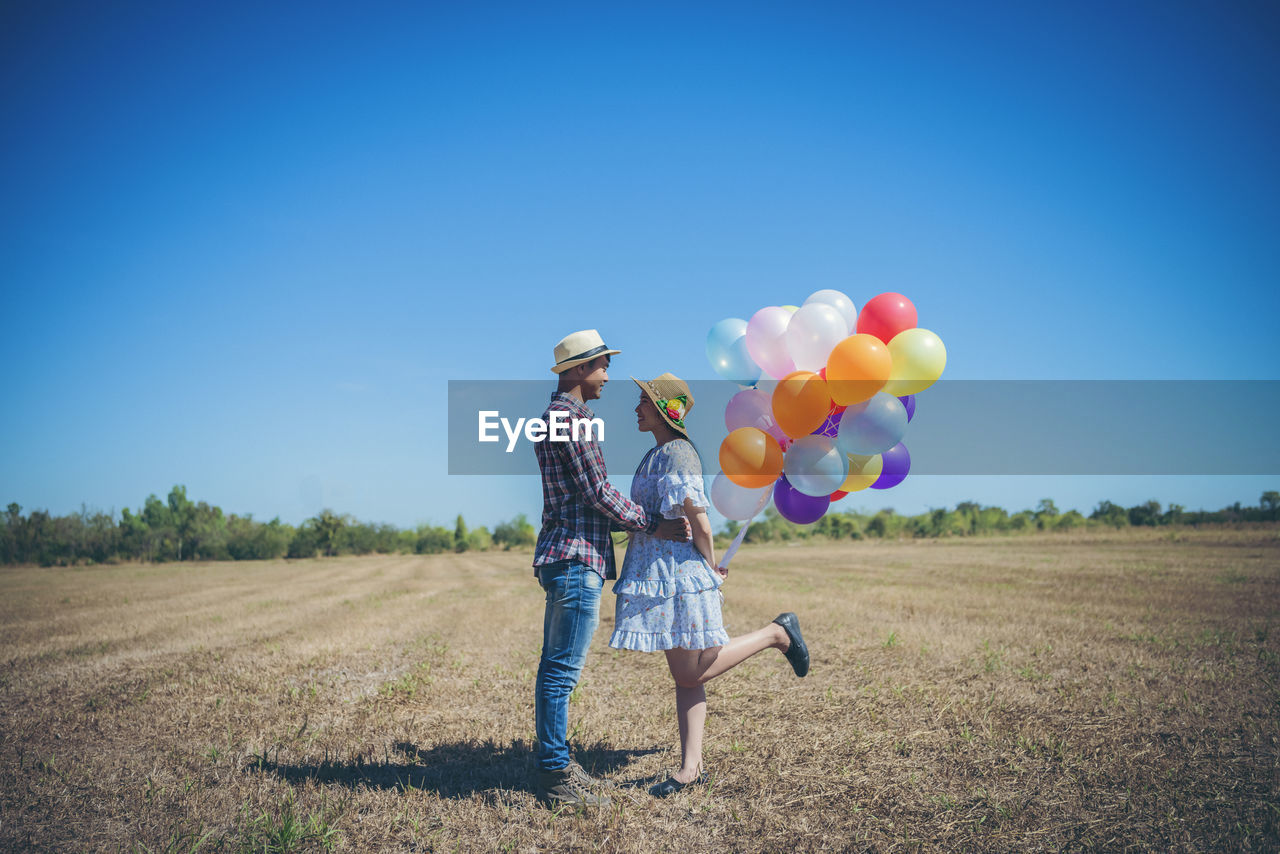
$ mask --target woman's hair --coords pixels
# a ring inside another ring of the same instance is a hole
[[[697,445],[689,438],[689,442],[699,460],[699,464],[703,474],[705,477],[706,468],[703,462],[701,453]]]
[[[685,439],[693,449],[699,461],[699,465],[702,470],[702,473],[705,477],[706,468],[700,450],[689,434],[689,428],[686,423],[686,435],[677,437]]]

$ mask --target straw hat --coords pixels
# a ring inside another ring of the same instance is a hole
[[[644,381],[631,377],[654,404],[660,414],[670,427],[684,437],[688,439],[688,433],[683,421],[694,406],[693,396],[687,384],[673,374],[666,372],[652,380]]]
[[[558,374],[574,366],[591,360],[603,355],[618,354],[619,350],[607,348],[597,330],[589,329],[571,333],[556,344],[553,353],[555,364],[550,370]]]

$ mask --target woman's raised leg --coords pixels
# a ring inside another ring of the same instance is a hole
[[[724,645],[701,650],[668,650],[668,663],[677,685],[687,687],[701,686],[711,679],[724,673],[754,655],[768,648],[776,648],[785,653],[791,641],[783,627],[776,623],[770,623],[765,627],[732,639]],[[671,653],[686,653],[673,657]]]

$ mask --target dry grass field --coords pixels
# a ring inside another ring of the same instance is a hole
[[[1261,529],[746,547],[726,584],[726,620],[734,632],[754,628],[786,609],[800,614],[814,656],[811,675],[797,681],[780,655],[770,650],[709,685],[707,763],[714,785],[655,802],[644,789],[678,763],[673,694],[661,657],[609,650],[613,597],[606,593],[596,642],[571,708],[572,741],[583,764],[618,784],[610,811],[581,814],[540,809],[532,796],[533,693],[543,603],[525,552],[234,563],[0,570],[0,849],[90,851],[965,850],[1278,850],[1280,841],[1280,531]]]

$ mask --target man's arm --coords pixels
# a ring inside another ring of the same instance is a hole
[[[627,531],[642,530],[666,539],[685,540],[689,539],[689,527],[686,519],[665,520],[657,516],[650,518],[643,508],[623,496],[608,482],[604,462],[597,443],[592,441],[562,443],[562,447],[570,476],[586,503],[610,521],[610,528]]]

